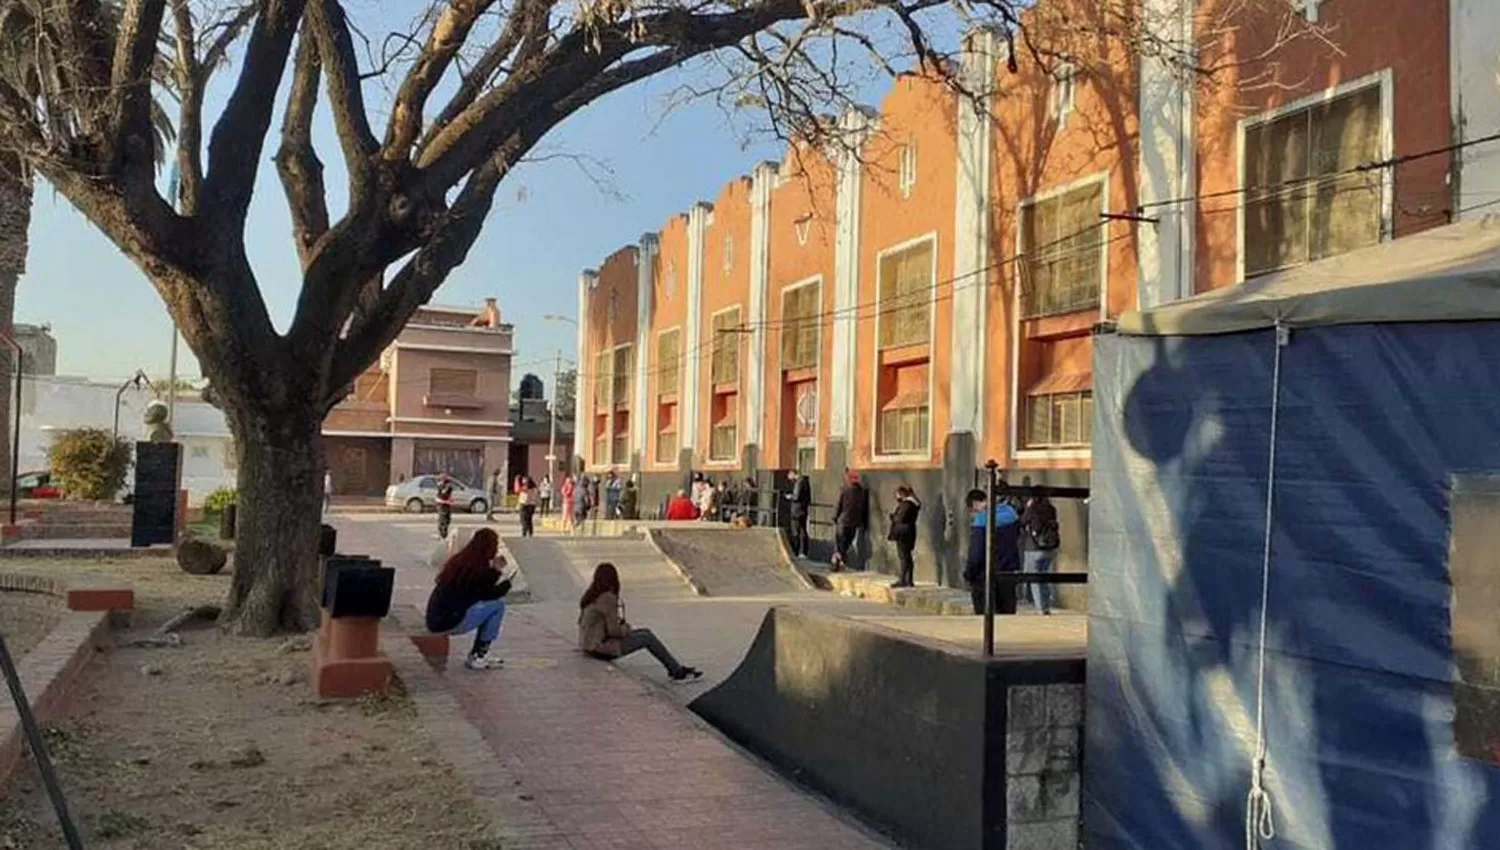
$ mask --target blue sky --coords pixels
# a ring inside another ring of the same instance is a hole
[[[713,200],[722,185],[761,161],[780,158],[783,148],[751,130],[760,123],[755,115],[729,116],[716,103],[699,101],[667,108],[669,99],[687,80],[701,85],[709,72],[701,61],[605,97],[563,123],[533,153],[543,160],[526,163],[507,179],[477,245],[432,300],[436,303],[468,305],[493,294],[518,333],[514,381],[527,371],[536,371],[549,383],[553,352],[576,352],[573,326],[540,320],[543,314],[576,314],[578,274],[700,200]],[[50,325],[57,340],[59,373],[122,379],[143,368],[153,379],[168,375],[172,326],[163,304],[144,276],[103,236],[46,185],[39,184],[34,211],[28,267],[17,296],[16,321]],[[301,283],[284,199],[270,159],[277,141],[274,131],[266,146],[247,229],[247,247],[273,320],[284,329]],[[333,195],[343,195],[343,174],[329,116],[322,109],[315,124],[315,141],[327,167],[326,179]],[[215,117],[237,69],[222,70],[206,99],[209,121]],[[869,72],[860,80],[864,101],[877,105],[887,83]],[[179,376],[198,377],[199,366],[184,343],[180,348]],[[890,21],[866,22],[877,41],[892,33]],[[358,11],[356,21],[369,32],[396,21],[369,21]],[[384,100],[382,88],[367,83],[366,98],[376,104]],[[383,134],[384,113],[375,113],[378,135]],[[335,214],[342,198],[330,197]],[[591,163],[587,174],[576,158]],[[609,171],[601,187],[600,166]]]

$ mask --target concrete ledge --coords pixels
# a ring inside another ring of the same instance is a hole
[[[88,612],[129,612],[133,610],[134,596],[132,588],[127,584],[94,577],[58,577],[14,574],[0,572],[0,591],[13,591],[43,593],[63,599],[69,611]]]
[[[90,658],[104,648],[109,626],[107,613],[102,611],[82,612],[65,613],[56,627],[23,658],[17,659],[18,672],[33,713],[39,723],[54,723],[65,712],[68,695]],[[19,716],[8,698],[0,702],[0,788],[4,787],[15,771],[21,767],[27,747]]]
[[[952,850],[1077,850],[1082,660],[985,659],[959,648],[850,618],[829,616],[792,608],[774,608],[767,615],[740,667],[724,681],[692,702],[689,707],[738,742],[912,846]],[[1050,710],[1046,698],[1054,685],[1064,686]]]
[[[934,585],[921,585],[911,588],[894,588],[895,576],[871,572],[831,572],[825,566],[801,566],[803,572],[815,587],[846,597],[863,599],[930,614],[972,616],[972,601],[969,593],[965,590]]]
[[[166,545],[135,548],[129,547],[129,540],[97,540],[87,539],[72,540],[58,539],[54,540],[33,540],[19,541],[0,547],[0,559],[67,559],[90,560],[117,560],[162,557],[172,557],[173,547]]]

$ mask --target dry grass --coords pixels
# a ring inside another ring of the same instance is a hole
[[[347,703],[315,699],[306,681],[306,641],[253,640],[226,636],[210,627],[184,633],[181,648],[119,648],[100,656],[89,670],[74,719],[47,731],[75,816],[81,821],[88,847],[108,850],[187,848],[202,850],[401,850],[424,846],[476,850],[500,846],[489,840],[482,816],[450,767],[435,757],[408,699],[401,694]],[[144,635],[185,607],[221,602],[228,578],[187,576],[165,559],[117,562],[16,564],[23,569],[109,574],[132,582],[137,588],[137,622],[121,639]],[[30,767],[0,797],[0,849],[49,850],[62,845],[51,810]]]
[[[25,655],[46,636],[59,619],[64,609],[60,600],[50,595],[15,591],[11,592],[0,591],[0,635],[4,636],[8,648],[14,658],[19,659]]]

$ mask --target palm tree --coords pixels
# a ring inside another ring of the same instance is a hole
[[[115,24],[119,21],[119,4],[105,0],[96,8],[103,33],[82,28],[76,31],[60,30],[50,23],[59,16],[48,16],[47,4],[53,0],[0,0],[0,41],[4,41],[4,62],[0,64],[0,77],[17,91],[31,92],[51,121],[52,132],[59,136],[85,135],[104,103],[85,94],[77,72],[84,63],[107,62],[113,48]],[[30,221],[35,187],[31,173],[17,155],[0,155],[0,330],[12,336],[17,287],[26,265]],[[7,482],[20,470],[11,470],[11,392],[14,373],[14,353],[8,346],[0,346],[0,376],[6,387],[0,394],[0,481]],[[152,104],[155,153],[159,164],[175,134],[169,118],[158,102]],[[61,110],[53,100],[64,93],[69,100]]]

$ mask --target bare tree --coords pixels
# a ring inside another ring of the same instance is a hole
[[[321,420],[466,255],[476,240],[500,184],[554,126],[603,95],[723,48],[738,64],[734,77],[778,125],[805,139],[838,127],[823,117],[846,95],[847,44],[893,69],[907,59],[942,74],[949,66],[922,23],[934,11],[1019,34],[1027,0],[977,0],[942,9],[944,0],[583,0],[450,0],[414,3],[411,30],[368,40],[342,0],[122,0],[0,0],[0,8],[20,8],[0,42],[0,155],[43,177],[138,265],[156,288],[195,354],[232,429],[239,452],[240,540],[225,621],[246,634],[312,627],[323,452]],[[247,256],[244,235],[253,186],[274,132],[274,161],[288,205],[303,276],[294,314],[284,332],[274,327]],[[181,177],[178,197],[166,199],[156,189],[153,136],[154,96],[164,92],[177,101],[175,161]],[[348,189],[348,206],[337,216],[329,207],[322,152],[314,145],[313,118],[321,103],[332,115]],[[206,120],[204,94],[212,74],[224,68],[237,73],[219,115]],[[875,38],[872,17],[894,20],[897,40]]]

